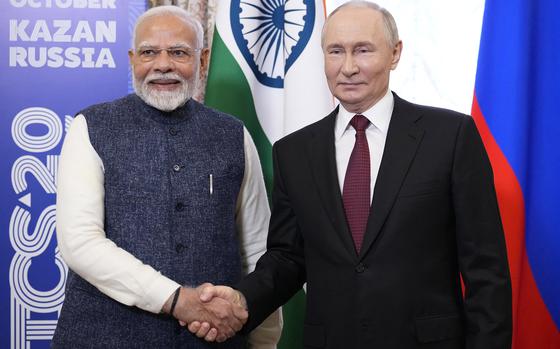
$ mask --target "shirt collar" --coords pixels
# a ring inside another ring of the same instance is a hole
[[[362,113],[371,123],[368,127],[375,127],[384,134],[387,134],[390,121],[394,106],[394,97],[390,90],[387,90],[387,93],[374,105],[369,109]],[[340,139],[349,126],[350,128],[349,122],[355,114],[348,111],[340,103],[335,126],[335,140]]]

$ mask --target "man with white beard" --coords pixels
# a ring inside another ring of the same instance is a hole
[[[178,325],[202,319],[208,321],[208,328],[201,331],[206,339],[217,340],[222,348],[245,348],[247,340],[252,348],[275,348],[281,332],[281,320],[279,310],[247,339],[234,334],[247,320],[247,310],[219,298],[207,304],[199,302],[200,283],[233,284],[254,268],[255,262],[264,251],[270,213],[258,156],[251,138],[240,120],[201,105],[192,99],[200,71],[206,69],[209,49],[203,48],[202,27],[192,16],[178,7],[164,6],[150,9],[138,19],[129,56],[133,68],[135,93],[114,101],[88,107],[77,115],[66,137],[60,159],[57,201],[57,235],[60,252],[71,270],[68,277],[66,296],[53,341],[53,348],[216,348]]]

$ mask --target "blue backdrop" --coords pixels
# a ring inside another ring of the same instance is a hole
[[[49,346],[64,297],[64,290],[67,268],[58,254],[55,232],[55,200],[58,157],[67,128],[74,114],[88,105],[117,98],[130,92],[130,72],[127,53],[135,20],[146,8],[145,0],[2,0],[0,5],[0,155],[0,348],[45,348]]]

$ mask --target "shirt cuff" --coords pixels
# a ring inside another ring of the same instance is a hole
[[[138,305],[139,308],[149,311],[153,313],[160,313],[163,306],[167,300],[181,285],[176,282],[161,275],[155,282],[151,283],[152,286],[148,289],[145,296]]]

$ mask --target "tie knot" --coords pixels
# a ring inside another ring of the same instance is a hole
[[[355,130],[358,131],[365,131],[369,124],[369,120],[364,116],[360,114],[356,114],[351,120],[350,123]]]

